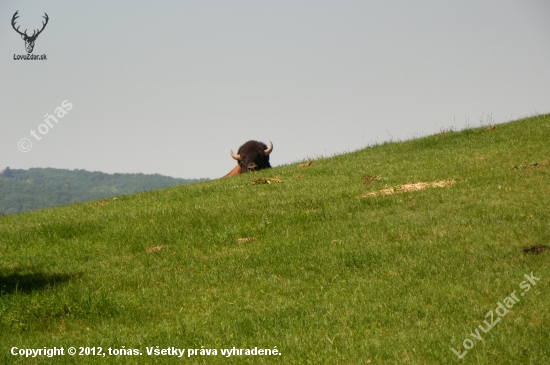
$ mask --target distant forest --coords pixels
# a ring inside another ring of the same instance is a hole
[[[0,214],[12,214],[71,203],[99,199],[157,189],[202,181],[209,179],[186,179],[176,178],[155,174],[110,174],[99,172],[91,172],[84,170],[72,170],[48,168],[32,168],[28,170],[7,168],[0,172]]]

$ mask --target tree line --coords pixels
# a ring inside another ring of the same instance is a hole
[[[75,170],[48,168],[13,169],[8,167],[0,173],[0,214],[12,214],[82,201],[94,200],[128,194],[203,181],[209,179],[184,179],[165,176],[158,174],[122,174],[118,173],[112,174],[82,170]]]

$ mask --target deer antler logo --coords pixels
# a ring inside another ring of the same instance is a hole
[[[46,12],[44,17],[46,21],[42,23],[43,25],[41,30],[34,30],[33,34],[30,37],[27,33],[26,34],[27,30],[23,33],[19,31],[19,25],[16,29],[16,20],[19,16],[17,10],[12,19],[12,26],[16,32],[20,34],[22,38],[25,42],[25,46],[28,54],[32,53],[35,43],[37,37],[44,29],[48,22],[49,18]]]

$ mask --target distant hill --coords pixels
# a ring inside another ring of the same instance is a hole
[[[0,214],[11,214],[71,203],[99,199],[157,189],[202,181],[208,179],[184,179],[165,176],[158,174],[122,174],[118,173],[112,174],[82,170],[73,170],[49,168],[32,168],[28,170],[7,168],[0,173]]]

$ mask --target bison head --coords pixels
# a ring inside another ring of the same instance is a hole
[[[236,155],[231,149],[231,155],[233,159],[237,160],[241,174],[246,172],[259,170],[272,167],[269,162],[269,156],[273,149],[273,145],[269,141],[269,147],[261,142],[251,140],[242,145],[238,150]]]

